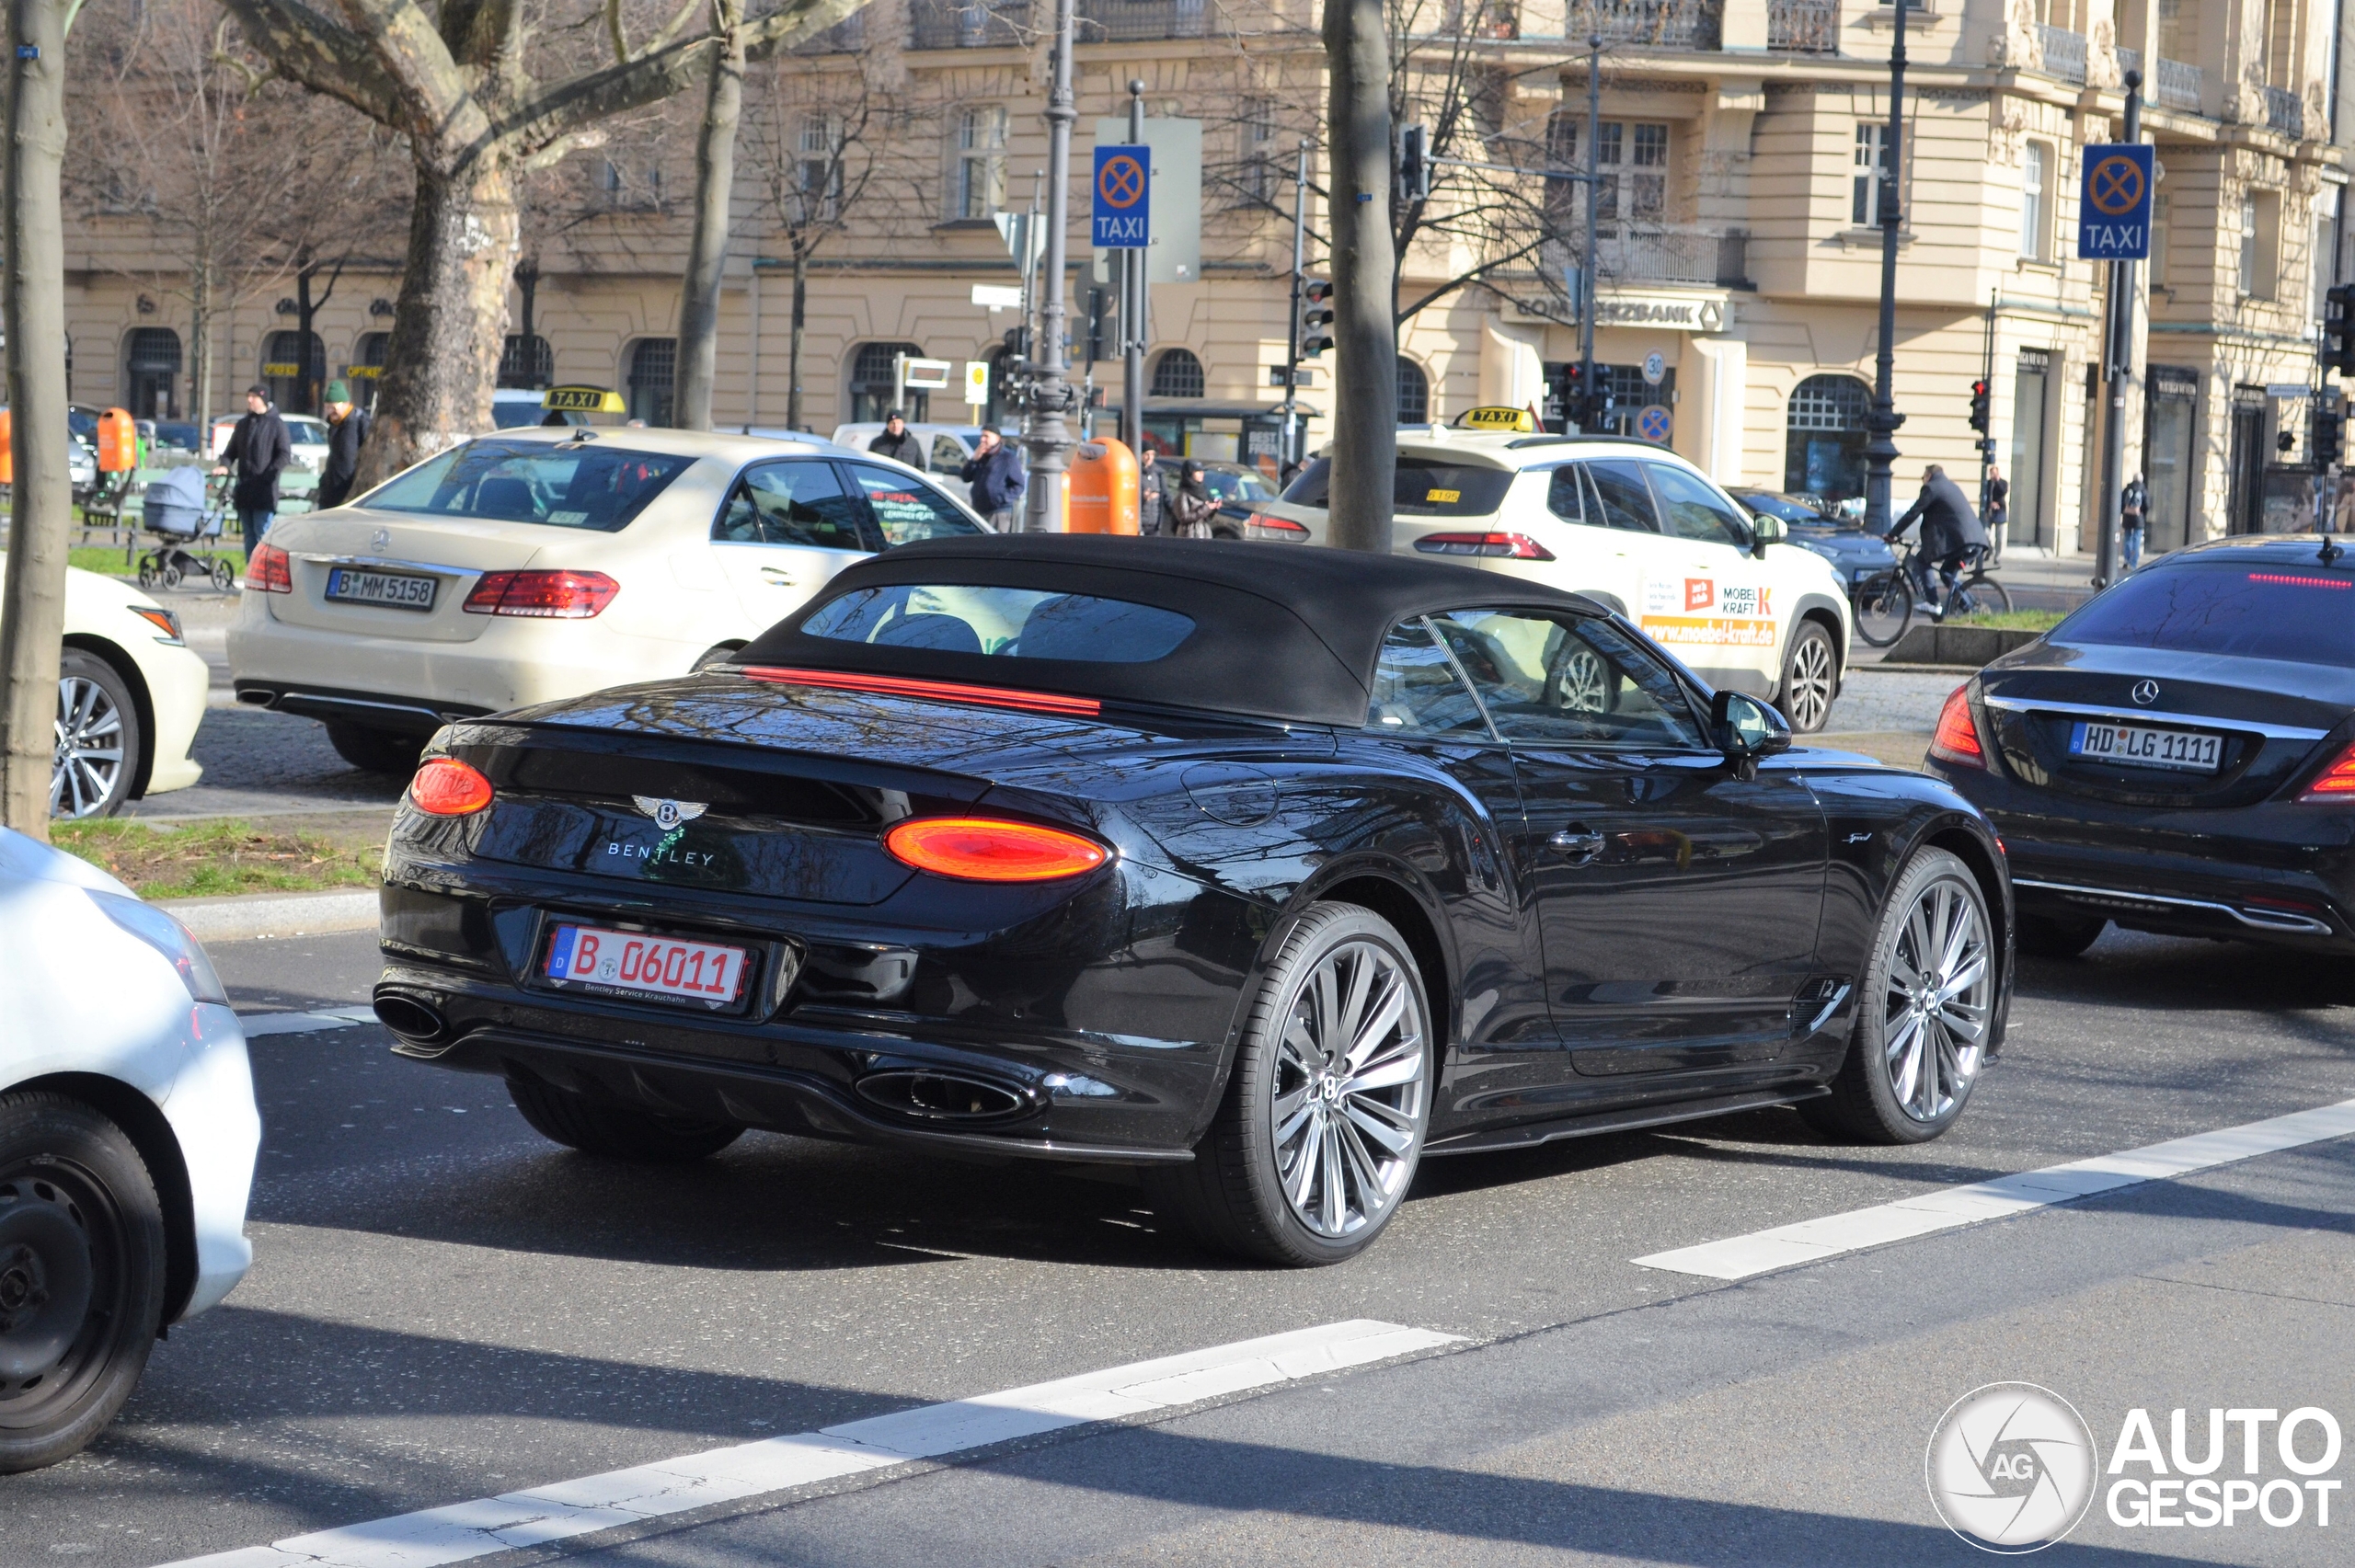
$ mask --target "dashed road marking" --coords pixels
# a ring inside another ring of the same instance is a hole
[[[2355,1132],[2355,1099],[2115,1153],[1926,1193],[1896,1201],[1631,1260],[1642,1266],[1726,1280],[1736,1280],[1954,1228],[2027,1212],[2143,1183],[2174,1178]]]
[[[277,1542],[167,1564],[164,1568],[426,1568],[533,1547],[771,1493],[973,1449],[1074,1425],[1160,1414],[1199,1402],[1275,1386],[1463,1342],[1458,1336],[1373,1320],[1355,1320],[1230,1344],[1027,1387],[923,1407],[497,1496],[284,1539]]]

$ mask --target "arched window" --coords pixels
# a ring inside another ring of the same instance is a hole
[[[173,419],[178,414],[177,385],[183,358],[179,336],[171,328],[140,327],[128,334],[125,344],[125,372],[126,406],[137,418]]]
[[[633,344],[629,363],[627,398],[629,418],[641,420],[649,427],[668,427],[673,423],[676,340],[672,338],[643,338]]]
[[[1411,361],[1400,355],[1397,359],[1397,419],[1400,425],[1417,425],[1429,423],[1429,383],[1424,372]]]
[[[304,334],[294,330],[277,330],[266,337],[260,369],[261,379],[270,385],[271,398],[282,413],[317,414],[314,401],[326,379],[326,356],[322,340],[316,333],[308,334],[308,354],[304,354]]]
[[[1148,395],[1155,397],[1200,398],[1205,395],[1205,378],[1202,363],[1190,350],[1181,348],[1173,348],[1164,351],[1155,363]]]
[[[552,349],[544,337],[534,334],[530,338],[528,349],[522,334],[509,334],[505,338],[496,383],[502,388],[542,390],[552,383],[554,378]]]
[[[1864,382],[1849,375],[1823,374],[1804,379],[1790,395],[1786,416],[1786,464],[1783,488],[1787,492],[1837,501],[1864,494],[1866,425],[1871,393]]]
[[[849,388],[850,423],[876,423],[884,420],[892,407],[900,406],[912,422],[923,422],[928,418],[928,393],[922,390],[902,390],[896,384],[895,361],[898,357],[923,358],[922,347],[913,342],[871,342],[859,347],[853,357]]]

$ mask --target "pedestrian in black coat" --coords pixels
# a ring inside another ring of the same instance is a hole
[[[888,415],[884,430],[870,441],[867,449],[870,452],[903,463],[920,471],[926,469],[925,445],[922,438],[907,427],[902,411],[895,408]]]
[[[287,428],[271,403],[267,386],[256,383],[247,393],[248,412],[236,425],[214,472],[235,474],[231,498],[238,517],[247,557],[251,557],[271,524],[279,500],[279,479],[292,460],[292,442]]]
[[[329,429],[327,456],[321,472],[316,504],[320,510],[342,505],[349,498],[355,483],[359,455],[371,426],[368,411],[354,406],[346,383],[338,379],[326,384],[326,401]]]

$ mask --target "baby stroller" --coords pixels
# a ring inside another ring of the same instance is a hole
[[[227,558],[195,555],[187,547],[203,540],[218,540],[223,531],[225,505],[208,505],[205,479],[201,468],[192,465],[173,469],[149,483],[143,499],[143,531],[163,542],[137,563],[137,580],[142,589],[178,589],[185,578],[209,578],[214,589],[226,592],[234,587],[236,573]]]

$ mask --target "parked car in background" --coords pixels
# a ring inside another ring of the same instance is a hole
[[[327,453],[327,428],[324,420],[312,416],[281,412],[288,431],[293,465],[314,471],[323,468]],[[215,417],[210,452],[217,458],[225,448],[236,423],[245,416],[241,413]]]
[[[150,452],[164,451],[198,455],[200,445],[200,428],[192,422],[172,421],[153,421]]]
[[[933,481],[879,457],[844,455],[828,443],[663,429],[574,427],[507,430],[458,445],[331,512],[282,517],[253,557],[227,647],[238,701],[321,719],[339,754],[361,768],[406,773],[422,743],[443,723],[718,663],[803,602],[845,566],[912,539],[988,532],[987,525]]]
[[[1785,540],[1781,520],[1748,512],[1688,461],[1655,444],[1629,439],[1419,428],[1400,433],[1394,496],[1393,547],[1581,592],[1607,604],[1681,658],[1710,684],[1771,699],[1800,733],[1821,728],[1846,668],[1853,624],[1846,587],[1824,558]],[[1265,512],[1308,527],[1312,543],[1325,540],[1329,457],[1319,455]]]
[[[2040,639],[1992,663],[1948,698],[1926,764],[1989,814],[2008,846],[2018,905],[2020,950],[2054,957],[2082,953],[2111,921],[2131,929],[2251,941],[2338,956],[2355,954],[2355,558],[2335,538],[2234,536],[2164,555],[2082,606]]]
[[[0,830],[0,1012],[9,1024],[0,1035],[0,1473],[52,1465],[80,1450],[107,1426],[138,1381],[159,1333],[215,1306],[241,1280],[253,1256],[243,1229],[260,1130],[244,1036],[218,977],[198,941],[168,913],[145,904],[98,866],[12,831]]]
[[[1737,489],[1728,492],[1755,515],[1777,517],[1784,524],[1787,542],[1827,559],[1850,589],[1897,566],[1896,555],[1884,539],[1866,532],[1859,521],[1834,517],[1821,510],[1815,498],[1752,489]]]

